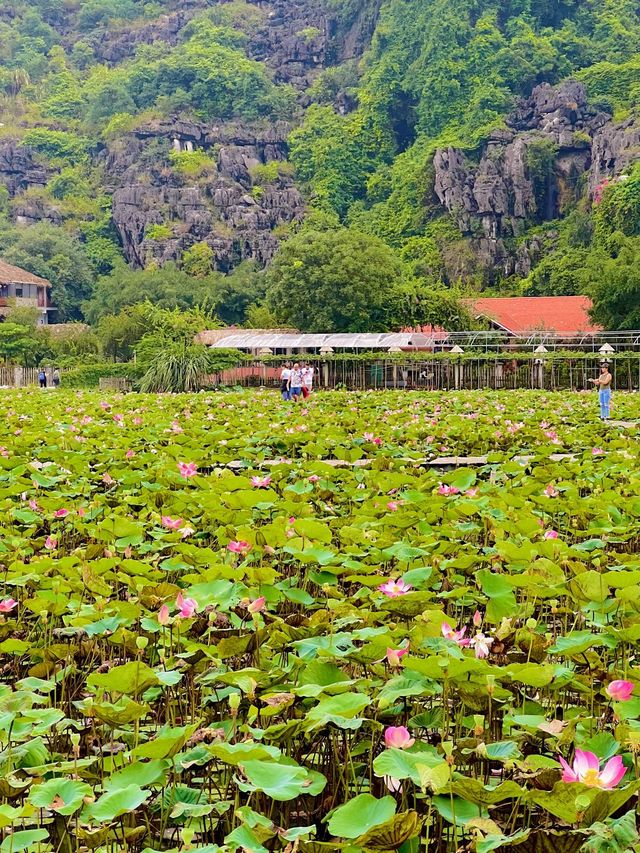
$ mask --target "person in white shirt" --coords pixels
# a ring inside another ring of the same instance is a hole
[[[314,367],[308,364],[305,364],[302,369],[302,392],[304,399],[308,398],[312,390],[314,371]]]
[[[289,383],[290,393],[290,398],[297,402],[302,393],[302,373],[299,363],[295,362],[291,371]]]
[[[288,362],[284,364],[284,365],[280,375],[281,385],[281,392],[283,401],[288,401],[290,398],[290,384],[291,374],[290,363]]]

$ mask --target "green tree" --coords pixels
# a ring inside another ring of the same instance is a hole
[[[592,252],[585,275],[586,287],[593,300],[592,318],[607,330],[634,330],[640,328],[640,238],[627,238],[615,257],[609,257],[599,252]]]
[[[148,329],[149,323],[149,303],[141,303],[136,305],[129,306],[118,313],[105,315],[99,319],[96,331],[104,356],[115,361],[126,361],[130,360],[138,343]]]
[[[308,231],[296,235],[281,246],[267,275],[267,298],[269,306],[280,321],[306,332],[320,332],[339,331],[350,332],[387,330],[391,321],[401,278],[401,265],[391,249],[378,239],[346,228],[321,232]]]
[[[248,307],[244,324],[246,328],[255,329],[277,329],[280,325],[276,317],[266,304],[262,303],[258,303]]]
[[[264,299],[266,285],[264,272],[251,261],[245,261],[227,275],[218,274],[215,278],[212,289],[211,306],[219,318],[228,325],[241,325],[246,322],[249,309]]]
[[[57,309],[56,318],[57,322],[82,318],[80,307],[83,301],[91,296],[95,278],[95,274],[81,243],[63,230],[47,223],[42,223],[26,228],[12,228],[0,232],[0,252],[5,260],[47,279],[52,283],[52,301]]]
[[[466,331],[480,327],[463,300],[463,295],[455,289],[449,289],[442,286],[433,287],[419,280],[408,280],[403,286],[397,301],[396,325],[409,328],[438,327],[451,331]]]
[[[195,244],[184,252],[182,258],[182,268],[188,274],[195,277],[203,278],[209,275],[213,270],[214,258],[215,258],[213,250],[209,244],[204,241]]]
[[[99,279],[91,299],[83,306],[89,323],[97,323],[101,317],[107,314],[118,314],[123,308],[148,301],[164,308],[173,308],[188,309],[200,304],[209,302],[213,295],[213,285],[209,279],[196,279],[179,269],[175,264],[169,263],[160,269],[133,270],[120,261],[110,274]]]
[[[27,366],[33,358],[37,349],[37,342],[33,331],[23,324],[6,321],[0,324],[0,359],[5,362],[22,363]]]

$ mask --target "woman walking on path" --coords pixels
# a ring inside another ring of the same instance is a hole
[[[604,363],[600,367],[600,377],[588,380],[599,386],[600,419],[605,420],[610,419],[610,407],[612,391],[611,392],[612,375],[610,374],[608,364]]]
[[[290,398],[297,402],[302,393],[302,372],[298,363],[294,363],[294,364],[290,374]]]
[[[302,368],[302,392],[304,399],[308,399],[312,390],[314,371],[314,367],[305,363]]]
[[[291,374],[290,363],[286,362],[283,367],[280,377],[281,383],[281,393],[283,401],[288,401],[290,398],[290,384]]]

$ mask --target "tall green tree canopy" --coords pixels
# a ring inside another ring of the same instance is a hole
[[[307,332],[343,331],[348,332],[382,331],[388,329],[394,313],[402,273],[401,264],[390,248],[377,238],[345,228],[326,231],[305,231],[293,237],[282,245],[268,273],[267,300],[275,315],[283,322]]]

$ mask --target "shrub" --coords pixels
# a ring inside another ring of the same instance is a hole
[[[206,384],[206,378],[212,369],[211,364],[212,360],[210,351],[207,347],[200,345],[193,345],[189,346],[179,342],[165,348],[159,349],[151,362],[147,371],[141,380],[140,387],[142,392],[165,392],[176,393],[197,391]]]
[[[135,364],[127,363],[123,364],[113,363],[95,363],[75,368],[64,372],[62,378],[62,385],[71,388],[98,388],[100,378],[111,377],[121,377],[133,380],[139,377],[140,372]]]
[[[51,161],[75,165],[86,160],[88,148],[88,140],[75,134],[62,131],[50,130],[46,128],[35,128],[30,130],[23,136],[22,143],[43,155]]]
[[[59,200],[65,199],[71,196],[75,198],[82,197],[87,197],[90,191],[89,185],[79,168],[69,167],[63,170],[52,178],[48,185],[48,190],[53,198]]]
[[[169,157],[173,170],[179,175],[190,178],[196,178],[215,169],[216,164],[213,158],[201,149],[197,149],[191,152],[187,151],[178,152],[176,151],[171,151]]]
[[[160,242],[171,238],[172,234],[172,230],[168,225],[164,224],[156,223],[147,226],[145,230],[145,236],[147,239]]]

